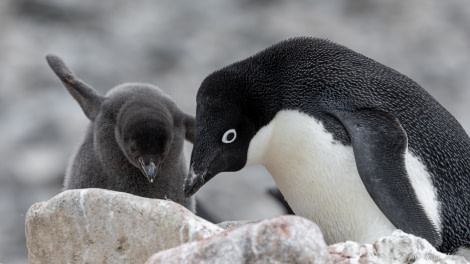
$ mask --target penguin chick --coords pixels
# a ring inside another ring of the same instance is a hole
[[[470,139],[458,121],[428,93],[414,81],[400,73],[343,46],[322,39],[303,37],[280,42],[248,58],[227,66],[207,76],[198,90],[194,141],[190,171],[185,186],[185,194],[192,195],[218,173],[225,171],[237,171],[248,165],[259,163],[264,165],[273,177],[283,196],[296,214],[310,219],[318,224],[328,244],[350,240],[369,244],[397,228],[425,239],[443,253],[470,252]]]
[[[74,99],[78,102],[86,116],[91,122],[82,143],[72,158],[66,173],[64,183],[64,189],[101,188],[129,193],[149,198],[168,199],[181,204],[194,212],[194,199],[189,199],[184,196],[183,190],[184,178],[187,173],[187,167],[183,151],[184,139],[193,142],[194,118],[180,110],[172,99],[157,87],[149,84],[133,83],[122,84],[110,90],[105,96],[101,96],[91,87],[73,75],[62,60],[58,57],[49,54],[46,58],[49,65],[62,82]]]

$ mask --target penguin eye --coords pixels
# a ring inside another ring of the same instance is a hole
[[[236,130],[234,129],[230,129],[225,132],[222,138],[222,142],[225,143],[231,143],[236,139],[237,135]]]
[[[131,146],[133,147],[130,147],[130,149],[131,153],[135,153],[136,150],[135,147]]]

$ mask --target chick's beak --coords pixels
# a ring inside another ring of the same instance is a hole
[[[145,162],[143,158],[140,158],[138,159],[142,173],[146,176],[150,183],[153,183],[154,179],[155,179],[158,172],[158,167],[153,161]]]

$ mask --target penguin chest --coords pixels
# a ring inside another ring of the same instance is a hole
[[[269,171],[285,198],[296,214],[310,219],[319,225],[328,244],[349,240],[365,243],[370,243],[382,236],[389,235],[395,228],[376,205],[368,193],[360,178],[356,166],[352,147],[343,145],[333,139],[332,135],[326,131],[320,122],[305,114],[295,111],[280,111],[271,123],[261,129],[250,142],[247,165],[255,163],[262,163]]]

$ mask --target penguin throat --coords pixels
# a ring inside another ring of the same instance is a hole
[[[264,164],[265,160],[265,155],[270,145],[272,137],[274,125],[274,122],[270,122],[265,126],[258,130],[258,131],[255,135],[250,142],[247,155],[247,161],[245,166],[248,166],[258,164]]]

